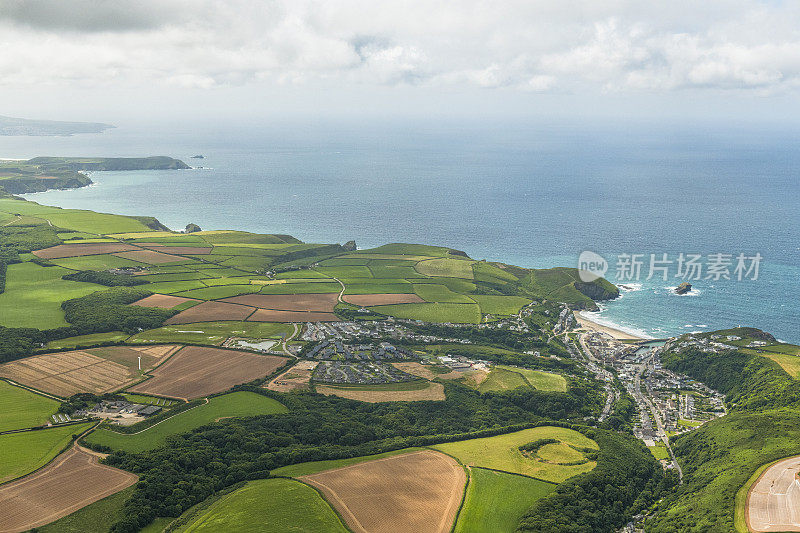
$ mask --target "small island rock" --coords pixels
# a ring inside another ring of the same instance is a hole
[[[191,223],[187,225],[185,229],[185,233],[192,233],[202,231],[200,227],[197,224]]]
[[[683,295],[691,291],[692,287],[691,283],[685,282],[680,283],[675,289],[675,293],[681,295]]]

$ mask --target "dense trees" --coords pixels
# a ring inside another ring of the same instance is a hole
[[[176,311],[165,309],[142,307],[128,305],[152,294],[149,290],[124,287],[116,287],[105,291],[99,291],[80,298],[65,301],[62,306],[65,312],[65,319],[73,325],[72,330],[76,331],[73,335],[114,331],[123,331],[132,334],[141,330],[159,327],[166,319],[174,315]]]
[[[521,522],[518,531],[545,533],[586,533],[613,532],[625,524],[631,516],[650,505],[675,483],[676,479],[671,475],[666,476],[658,463],[643,444],[632,436],[600,430],[585,430],[586,434],[600,445],[596,466],[592,471],[575,477],[559,485],[554,493],[536,502]]]
[[[284,414],[231,420],[199,428],[190,433],[171,438],[166,447],[140,454],[112,453],[107,463],[138,473],[141,481],[126,508],[126,519],[115,526],[115,532],[134,531],[150,522],[154,516],[174,516],[219,490],[240,481],[268,476],[270,470],[285,465],[308,461],[360,456],[406,447],[445,441],[455,435],[481,431],[491,434],[509,431],[508,426],[538,423],[550,418],[581,419],[587,410],[578,399],[564,393],[550,393],[521,389],[509,392],[483,395],[458,384],[448,383],[446,401],[372,404],[306,393],[278,396],[291,410]],[[241,389],[267,395],[275,394],[256,386],[242,386]]]
[[[108,286],[134,286],[147,284],[149,282],[142,278],[130,275],[120,274],[114,274],[104,271],[99,271],[83,270],[61,276],[65,280],[78,281],[98,284]]]

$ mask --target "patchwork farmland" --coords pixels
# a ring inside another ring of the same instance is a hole
[[[300,477],[304,481],[319,489],[339,512],[353,531],[365,533],[391,532],[396,533],[444,533],[450,531],[457,513],[466,481],[466,475],[462,467],[450,457],[430,450],[420,451],[387,457]]]
[[[8,379],[57,396],[67,397],[80,392],[89,392],[99,394],[115,391],[140,379],[142,373],[138,370],[139,358],[142,362],[142,372],[151,369],[175,352],[180,347],[173,345],[144,347],[116,347],[98,348],[82,351],[72,351],[41,355],[27,358],[0,365],[0,376]]]
[[[52,463],[40,471],[16,481],[0,486],[0,533],[19,533],[46,524],[105,497],[124,489],[137,481],[137,476],[125,471],[99,464],[97,456],[75,446],[62,454]]]
[[[246,352],[209,347],[187,346],[181,349],[166,362],[151,372],[152,377],[130,388],[132,392],[182,399],[197,398],[224,391],[235,385],[267,376],[286,362],[287,358],[276,356],[258,355]]]

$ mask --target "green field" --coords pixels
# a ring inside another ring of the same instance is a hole
[[[48,525],[38,527],[37,530],[42,533],[107,533],[113,524],[124,517],[123,506],[133,493],[135,487],[129,487],[121,491],[89,505]]]
[[[44,267],[28,262],[8,265],[5,293],[0,294],[0,325],[11,327],[29,327],[41,329],[50,329],[69,325],[64,319],[64,314],[60,304],[66,300],[80,297],[105,288],[96,284],[62,280],[62,276],[72,271],[59,267]]]
[[[289,324],[256,322],[232,321],[218,321],[164,326],[159,328],[138,333],[128,339],[130,343],[170,342],[217,345],[232,336],[250,339],[260,339],[279,338],[290,335],[293,331],[293,326]]]
[[[494,471],[481,468],[471,468],[469,484],[464,502],[454,529],[455,533],[515,533],[521,517],[525,514],[535,501],[549,494],[556,488],[554,484],[523,476]]]
[[[414,292],[421,298],[427,302],[458,303],[474,304],[475,300],[472,297],[454,292],[447,287],[436,283],[415,283],[413,286]]]
[[[337,293],[341,291],[341,286],[338,282],[312,281],[302,282],[282,283],[263,285],[259,292],[263,294],[302,294],[325,293]]]
[[[129,232],[146,232],[150,230],[145,224],[133,218],[119,215],[106,214],[89,211],[60,208],[40,205],[33,202],[9,199],[0,199],[0,212],[17,213],[41,218],[50,222],[56,227],[94,234],[105,234]]]
[[[246,532],[281,533],[291,531],[311,533],[345,533],[349,531],[342,523],[338,516],[316,490],[298,481],[287,479],[267,479],[248,482],[245,486],[222,497],[204,510],[199,512],[184,526],[176,530],[182,532]]]
[[[376,312],[398,318],[414,319],[432,322],[481,323],[482,317],[479,306],[475,304],[429,303],[418,303],[416,304],[402,304],[377,306],[370,308]]]
[[[567,388],[567,381],[562,375],[534,370],[518,367],[501,366],[499,368],[516,372],[523,376],[531,386],[538,390],[547,391],[566,392]]]
[[[649,446],[648,448],[653,455],[657,460],[662,460],[669,459],[669,453],[667,447],[662,442],[657,442],[655,446]]]
[[[169,436],[187,432],[197,427],[228,417],[242,417],[282,413],[288,410],[277,401],[251,392],[235,392],[212,398],[207,403],[178,414],[137,434],[122,434],[104,428],[96,430],[85,438],[87,443],[104,445],[113,449],[136,453],[152,449],[161,446]]]
[[[472,295],[471,298],[480,305],[483,314],[503,315],[507,316],[517,314],[520,309],[531,302],[529,299],[516,296],[492,295]]]
[[[60,402],[29,391],[0,380],[0,428],[0,432],[44,425],[49,421],[49,417],[58,409]]]
[[[520,373],[499,367],[494,367],[484,381],[478,387],[479,392],[489,392],[509,390],[521,387],[528,387],[529,385],[527,381]]]
[[[462,259],[439,258],[441,259],[432,259],[418,262],[415,267],[417,271],[424,275],[436,277],[448,277],[468,279],[473,279],[474,275],[472,267],[473,261]]]
[[[81,424],[27,432],[0,435],[0,483],[25,475],[45,465],[70,443],[73,434],[79,434],[86,430],[91,424]]]
[[[222,285],[196,289],[174,293],[175,296],[205,300],[211,300],[231,297],[240,295],[259,292],[261,287],[258,285],[244,285],[232,284],[228,285],[220,284]]]
[[[508,434],[435,445],[433,448],[455,457],[464,464],[531,476],[544,481],[559,483],[572,476],[592,470],[597,463],[591,461],[580,465],[559,465],[547,463],[523,455],[519,447],[539,439],[552,438],[573,446],[597,449],[597,444],[580,433],[570,429],[548,426],[543,426]]]
[[[47,344],[45,348],[52,349],[64,349],[66,348],[73,349],[80,346],[90,346],[107,342],[121,342],[128,338],[128,334],[121,332],[110,332],[106,333],[89,334],[52,341]]]

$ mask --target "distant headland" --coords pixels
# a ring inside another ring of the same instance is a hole
[[[70,136],[75,134],[88,133],[100,133],[115,126],[103,123],[79,122],[36,120],[4,116],[0,116],[0,136]]]

